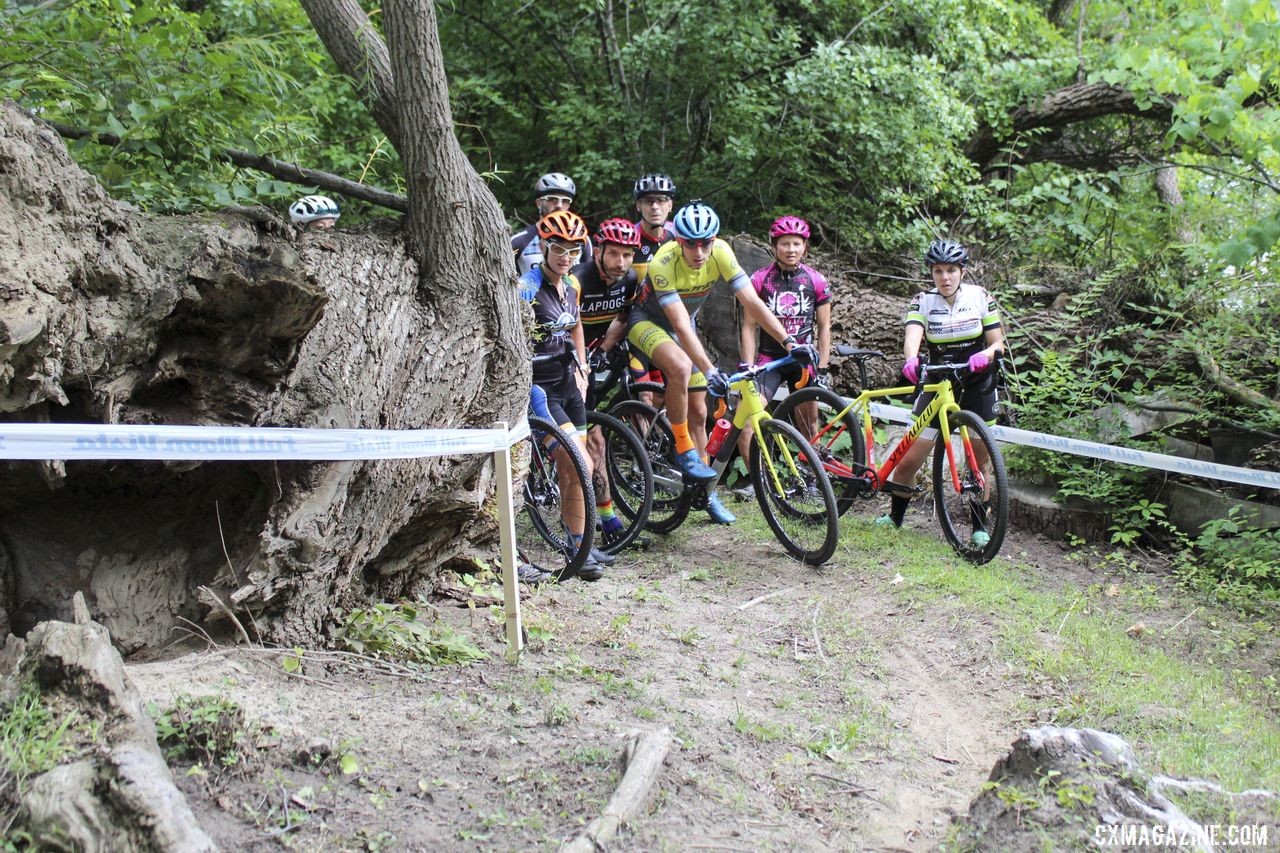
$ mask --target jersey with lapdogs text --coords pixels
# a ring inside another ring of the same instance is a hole
[[[588,346],[604,336],[611,322],[621,315],[625,321],[625,312],[637,293],[638,285],[635,272],[631,270],[611,284],[604,281],[593,257],[570,271],[579,284],[580,314],[585,340]]]

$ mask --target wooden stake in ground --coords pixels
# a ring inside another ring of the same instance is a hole
[[[594,820],[580,833],[561,846],[560,853],[592,853],[605,847],[623,825],[635,818],[646,805],[673,739],[669,729],[664,728],[658,731],[631,732],[625,751],[626,769],[620,783],[601,816]]]

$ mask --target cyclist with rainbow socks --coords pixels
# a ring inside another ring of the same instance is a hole
[[[810,362],[816,359],[812,347],[800,346],[757,295],[727,242],[718,238],[720,219],[710,206],[696,199],[678,210],[673,221],[677,239],[661,247],[654,256],[630,314],[628,341],[661,369],[667,381],[666,410],[675,441],[676,462],[687,480],[706,484],[716,479],[716,472],[703,461],[706,442],[706,391],[725,397],[729,390],[729,377],[712,363],[698,337],[691,321],[716,285],[728,285],[747,314],[799,361]],[[736,520],[713,491],[709,496],[708,514],[715,523],[729,524]]]
[[[616,217],[603,221],[596,230],[592,255],[571,271],[580,286],[581,325],[593,365],[604,362],[606,355],[625,337],[627,311],[637,291],[637,279],[631,264],[641,240],[638,229],[626,219]],[[586,448],[591,461],[597,513],[606,547],[626,529],[614,510],[608,479],[604,472],[604,438],[598,428],[588,432]]]
[[[996,302],[981,285],[963,280],[970,255],[967,248],[952,239],[934,241],[924,254],[935,288],[916,295],[908,308],[905,320],[903,377],[915,384],[921,378],[921,348],[924,343],[929,363],[967,363],[969,375],[958,395],[960,408],[973,412],[991,425],[996,421],[995,360],[1003,351],[1003,329]],[[891,512],[875,520],[877,524],[901,527],[912,495],[915,474],[932,449],[938,431],[931,427],[923,431],[890,475]],[[924,411],[934,394],[921,394],[914,405],[913,415]],[[988,543],[990,535],[979,529],[972,534],[972,544],[981,548]],[[986,468],[985,449],[975,444],[979,464]]]

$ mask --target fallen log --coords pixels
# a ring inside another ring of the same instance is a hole
[[[617,833],[620,828],[635,818],[647,804],[673,739],[669,730],[664,728],[658,731],[631,732],[623,756],[626,768],[622,779],[602,814],[594,820],[580,833],[561,846],[561,853],[592,853],[603,848]]]

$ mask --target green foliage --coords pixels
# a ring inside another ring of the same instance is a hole
[[[1206,523],[1192,543],[1194,549],[1181,552],[1175,564],[1175,571],[1193,586],[1215,592],[1226,600],[1247,606],[1252,599],[1261,597],[1280,602],[1280,531],[1255,528],[1243,518],[1239,507],[1232,507],[1227,517],[1214,519]]]
[[[259,733],[258,729],[247,722],[243,709],[226,697],[215,695],[194,696],[180,695],[171,707],[162,710],[153,703],[147,708],[155,723],[158,743],[168,761],[197,764],[216,777],[226,773],[243,774],[252,768],[257,751],[255,740]]]
[[[225,149],[238,148],[378,180],[398,175],[398,164],[377,146],[371,120],[338,76],[300,7],[293,3],[220,0],[198,4],[120,0],[67,0],[30,6],[9,4],[0,13],[0,35],[6,40],[7,58],[0,93],[45,118],[91,131],[114,134],[120,141],[107,147],[86,140],[71,146],[78,161],[96,174],[112,193],[148,209],[182,211],[230,204],[280,201],[299,194],[298,188],[232,167],[220,156]]]
[[[21,779],[47,771],[60,763],[75,752],[75,731],[85,722],[79,714],[58,712],[47,704],[36,682],[32,680],[24,684],[16,699],[6,708],[0,722],[0,777],[16,777]]]
[[[463,635],[445,624],[427,624],[420,618],[430,606],[423,603],[402,602],[398,604],[378,603],[369,608],[352,610],[344,615],[335,634],[337,642],[352,652],[390,659],[434,666],[459,665],[485,659],[489,656]]]

